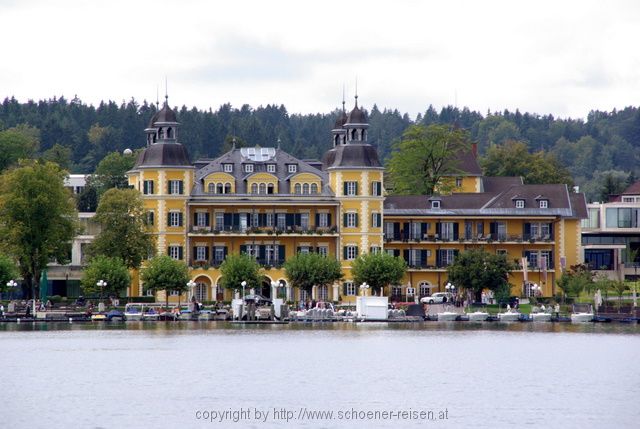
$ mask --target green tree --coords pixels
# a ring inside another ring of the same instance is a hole
[[[404,132],[401,140],[394,145],[394,150],[388,163],[388,170],[394,193],[399,194],[410,194],[433,195],[436,191],[444,193],[450,192],[450,185],[442,180],[445,176],[454,176],[460,173],[457,154],[470,150],[470,144],[466,133],[458,129],[453,129],[445,125],[413,125]]]
[[[552,154],[541,151],[532,154],[528,152],[527,144],[520,141],[508,140],[504,144],[490,146],[486,154],[480,161],[481,165],[486,176],[509,176],[522,177],[526,184],[549,184],[562,183],[572,186],[573,180],[568,170],[564,168]]]
[[[504,254],[492,254],[480,249],[472,249],[460,253],[455,259],[454,263],[448,267],[448,280],[457,287],[465,289],[474,293],[475,301],[481,301],[482,290],[487,289],[496,293],[500,291],[504,291],[509,284],[508,280],[509,272],[515,268],[512,263],[509,262]]]
[[[111,188],[103,195],[97,209],[95,219],[101,226],[101,231],[89,248],[90,255],[103,255],[121,258],[128,268],[138,268],[143,260],[153,251],[154,240],[148,229],[146,222],[146,215],[140,193],[133,189],[119,189]]]
[[[78,231],[76,211],[73,196],[64,186],[65,172],[56,164],[48,162],[23,161],[18,168],[6,171],[0,178],[0,243],[7,254],[13,255],[17,261],[22,276],[31,296],[35,296],[37,281],[40,277],[41,270],[46,267],[50,259],[54,259],[61,263],[67,263],[70,253],[71,241]]]
[[[0,171],[4,170],[11,166],[16,164],[21,159],[25,159],[32,158],[39,146],[39,140],[40,134],[38,129],[24,124],[0,132]]]
[[[63,169],[69,171],[71,167],[71,157],[72,153],[71,148],[56,143],[54,146],[44,152],[42,156],[42,159],[56,163]]]
[[[147,267],[143,268],[141,275],[143,283],[144,290],[150,290],[154,292],[164,291],[166,296],[166,305],[168,308],[168,303],[170,292],[174,291],[180,293],[182,293],[188,289],[187,283],[189,280],[188,268],[183,261],[175,260],[166,255],[160,255],[151,259]]]
[[[221,277],[220,282],[222,286],[226,288],[238,290],[242,288],[241,284],[244,280],[247,283],[245,288],[259,288],[261,284],[260,267],[254,258],[244,253],[239,255],[228,255],[220,267]]]
[[[617,281],[613,281],[609,282],[610,288],[615,293],[618,298],[618,311],[620,311],[620,308],[622,304],[622,298],[623,296],[625,291],[630,290],[628,283],[624,281],[616,280]]]
[[[17,277],[18,273],[15,262],[12,259],[5,255],[0,255],[0,293],[8,291],[7,283],[11,280],[13,280]]]
[[[124,188],[128,187],[128,181],[126,176],[126,172],[132,169],[135,162],[135,158],[133,154],[122,154],[118,152],[111,152],[101,160],[96,169],[94,183],[101,193],[111,188]]]
[[[285,273],[292,286],[311,292],[313,286],[328,286],[341,279],[343,276],[340,262],[333,258],[328,258],[317,253],[299,253],[293,257],[287,260],[284,264]]]
[[[557,284],[559,288],[561,288],[565,296],[577,298],[583,290],[593,290],[594,275],[586,265],[580,264],[571,266],[560,278]]]
[[[380,253],[365,253],[359,256],[353,261],[351,273],[356,286],[366,282],[371,288],[374,294],[379,292],[386,286],[399,284],[402,280],[407,268],[405,260],[399,257],[395,257],[385,252]]]
[[[120,296],[123,291],[130,285],[131,279],[129,271],[121,258],[104,256],[100,255],[91,259],[88,265],[84,270],[81,282],[84,293],[88,295],[115,296]],[[100,279],[108,283],[102,290],[96,285]]]

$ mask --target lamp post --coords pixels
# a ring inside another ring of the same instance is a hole
[[[6,286],[11,289],[15,288],[18,284],[17,282],[16,282],[12,279],[6,283]]]
[[[242,299],[244,303],[245,292],[245,288],[247,284],[246,280],[241,282],[242,292]]]
[[[367,294],[367,292],[370,287],[366,282],[364,282],[360,285],[359,289],[360,287],[361,296],[366,296]]]
[[[449,293],[450,293],[453,301],[454,298],[455,291],[455,287],[452,283],[448,282],[445,286],[445,290]]]
[[[278,298],[278,286],[280,285],[278,282],[274,281],[271,282],[272,292],[272,297],[273,299]]]
[[[107,282],[101,279],[95,284],[100,288],[100,303],[102,303],[103,295],[103,288],[107,286]]]
[[[194,295],[193,290],[195,288],[196,284],[191,278],[186,284],[189,289],[190,298],[188,299],[192,300]],[[180,307],[180,297],[179,295],[178,310]]]

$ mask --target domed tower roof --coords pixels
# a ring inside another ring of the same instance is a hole
[[[325,153],[323,160],[323,169],[340,168],[383,168],[378,157],[377,150],[369,144],[354,143],[354,144],[341,145],[337,146]]]
[[[345,124],[347,120],[347,116],[345,111],[343,109],[338,116],[336,120],[334,125],[334,129],[340,129],[344,128],[344,124]]]
[[[177,123],[176,113],[169,107],[168,102],[165,101],[163,108],[153,116],[154,123]]]
[[[182,144],[176,143],[155,143],[145,148],[138,156],[133,169],[144,168],[171,167],[192,167],[187,150]]]
[[[355,106],[352,110],[347,117],[345,124],[367,124],[368,119],[366,113],[358,107],[357,96],[355,98]]]

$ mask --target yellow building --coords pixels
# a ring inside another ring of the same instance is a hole
[[[196,284],[194,294],[200,301],[232,299],[230,291],[221,289],[219,267],[228,254],[246,253],[254,256],[263,268],[264,282],[260,293],[268,297],[276,293],[291,300],[308,299],[352,301],[358,291],[351,277],[351,261],[364,252],[386,251],[406,259],[410,268],[402,284],[385,291],[398,299],[413,298],[410,293],[425,295],[442,290],[446,280],[446,267],[459,251],[480,246],[491,252],[507,253],[509,258],[520,263],[527,258],[530,269],[513,272],[514,294],[530,293],[533,282],[540,284],[545,295],[554,294],[559,268],[579,262],[580,219],[585,213],[584,195],[569,193],[565,185],[523,185],[519,178],[482,178],[475,151],[458,155],[460,167],[455,176],[447,178],[455,184],[452,195],[439,197],[419,196],[385,197],[382,166],[374,147],[367,143],[368,122],[365,112],[358,107],[357,96],[355,106],[348,116],[344,110],[332,130],[333,146],[320,161],[299,160],[279,148],[267,147],[234,148],[216,159],[190,160],[186,150],[178,141],[179,122],[167,103],[152,119],[146,130],[147,144],[128,175],[130,185],[141,192],[157,244],[157,252],[185,261]],[[299,252],[316,252],[341,260],[345,276],[344,282],[326,288],[315,288],[311,297],[289,287],[282,265],[284,261]],[[138,276],[134,276],[130,296],[140,296],[143,292]]]

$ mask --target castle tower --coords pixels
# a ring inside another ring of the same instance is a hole
[[[193,182],[194,167],[192,166],[186,148],[177,140],[179,125],[175,113],[168,104],[166,99],[163,108],[154,115],[145,131],[147,147],[140,153],[132,170],[127,173],[130,186],[141,191],[148,221],[156,238],[156,254],[166,254],[176,259],[187,260],[187,250],[186,235],[188,222],[186,203],[189,197]],[[132,291],[132,295],[141,295],[140,291]]]
[[[382,251],[383,241],[383,173],[384,169],[379,160],[376,149],[367,142],[368,120],[365,111],[359,108],[356,95],[355,106],[347,116],[339,129],[338,124],[343,119],[339,117],[333,132],[333,147],[323,156],[323,169],[329,173],[330,185],[340,204],[340,256],[347,271],[352,261],[361,253]]]

